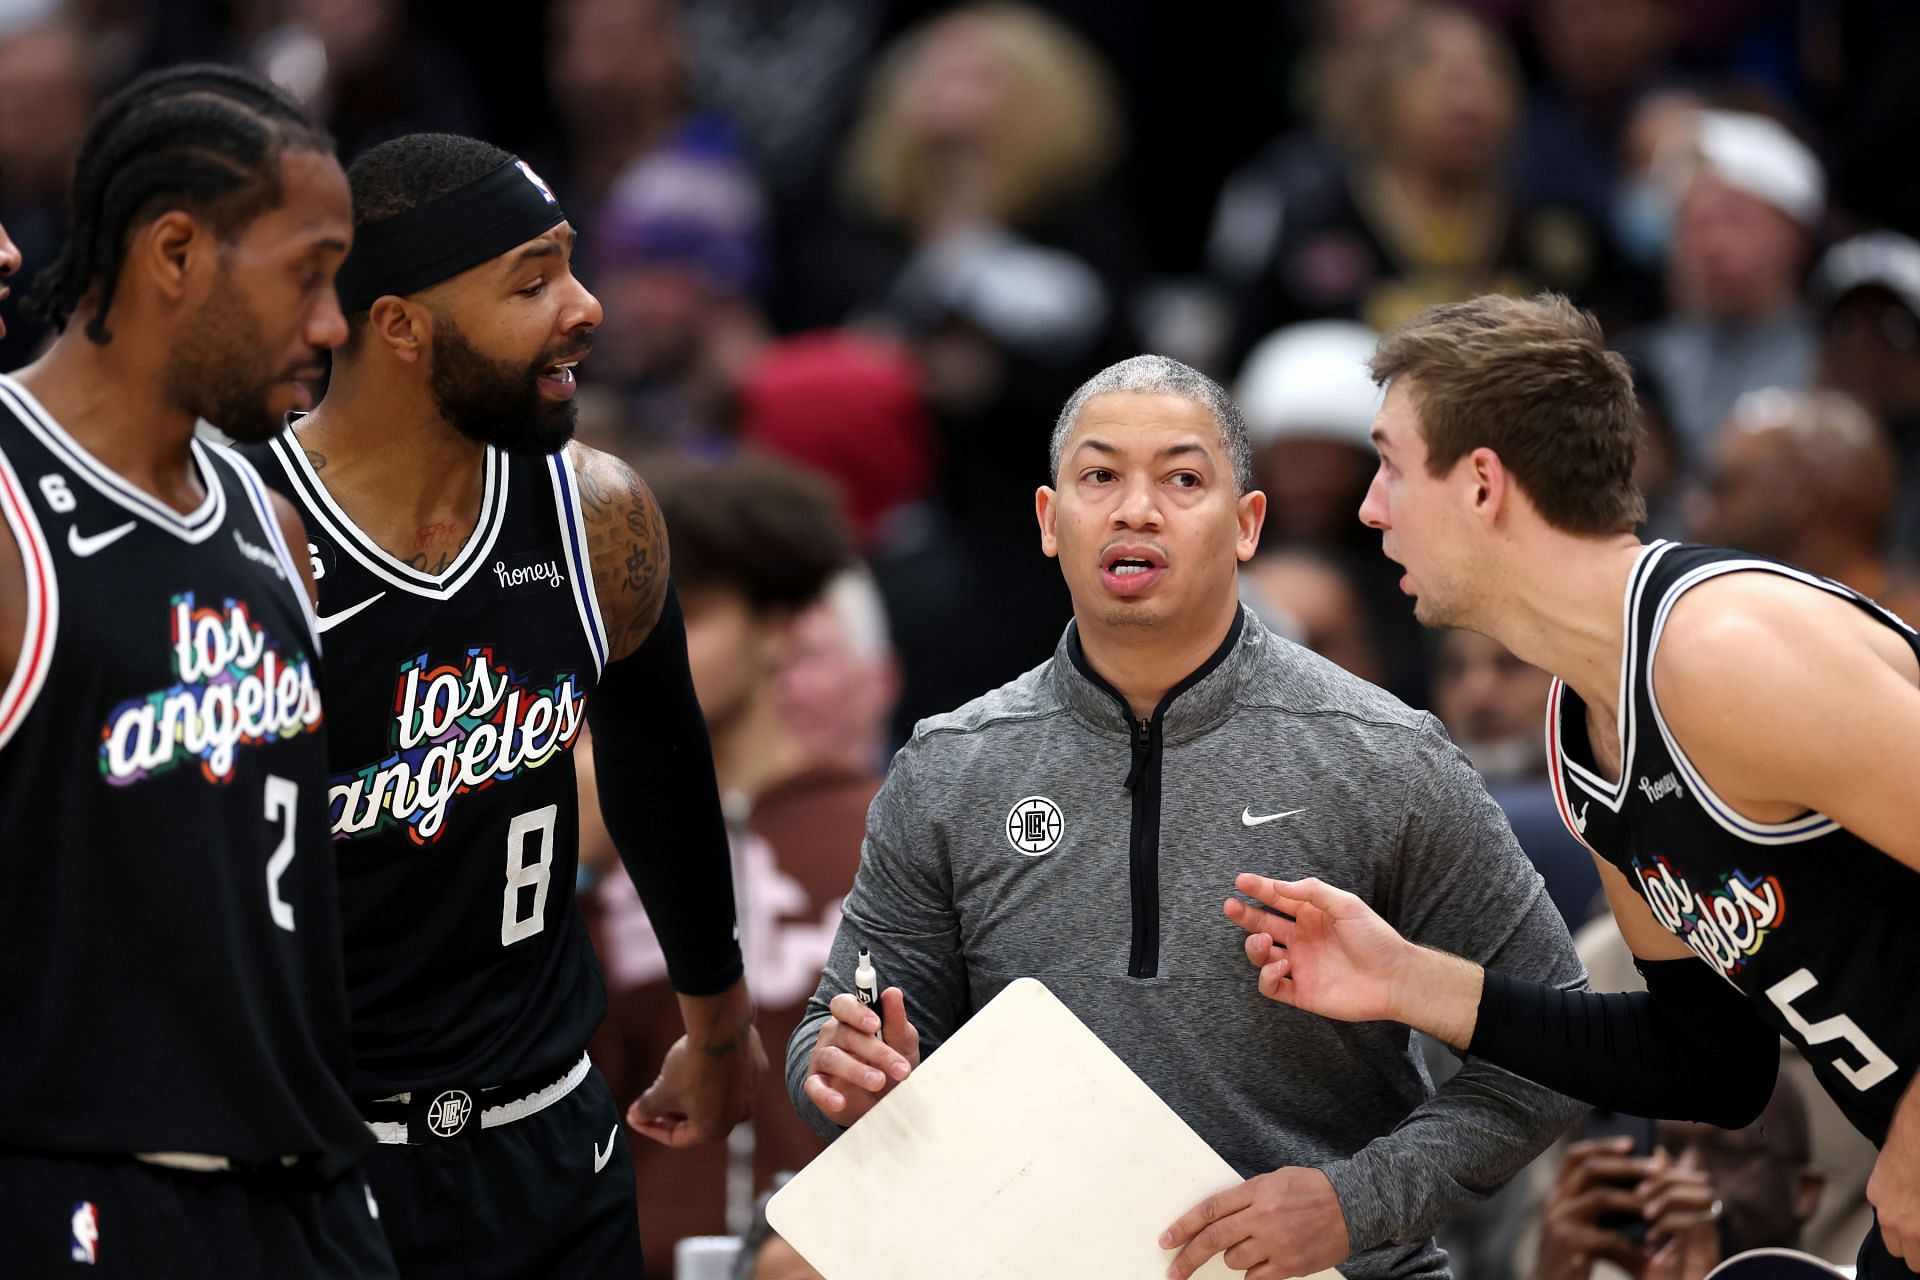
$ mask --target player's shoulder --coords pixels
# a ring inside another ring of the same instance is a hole
[[[1852,623],[1855,605],[1813,580],[1776,572],[1727,571],[1675,592],[1660,602],[1654,662],[1657,672],[1717,684],[1749,678],[1742,668],[1787,658],[1810,633],[1842,628]]]
[[[1774,741],[1789,739],[1804,729],[1804,718],[1850,685],[1871,665],[1874,649],[1865,632],[1873,626],[1862,611],[1862,598],[1823,580],[1795,572],[1731,572],[1715,576],[1665,601],[1650,642],[1653,651],[1645,669],[1661,714],[1677,735],[1709,736],[1739,747],[1736,723],[1745,725],[1751,737],[1767,737],[1763,725],[1775,723]],[[1737,723],[1729,714],[1736,707],[1743,712]]]
[[[565,447],[563,459],[577,481],[579,508],[596,595],[607,626],[609,661],[618,660],[635,651],[661,616],[665,604],[670,569],[667,532],[656,500],[636,470],[616,456],[572,441]]]
[[[578,484],[581,512],[591,538],[598,527],[626,536],[649,540],[658,532],[659,516],[656,499],[637,469],[616,455],[573,441],[564,446],[562,459]]]
[[[616,493],[637,485],[644,492],[645,484],[636,468],[616,455],[584,444],[578,441],[569,441],[562,449],[563,459],[574,476],[584,483],[590,482],[606,491]]]

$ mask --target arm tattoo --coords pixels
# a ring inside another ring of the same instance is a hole
[[[625,464],[604,453],[574,446],[569,453],[578,479],[594,585],[608,633],[609,662],[626,656],[639,647],[657,620],[664,603],[669,568],[667,534],[655,499],[637,474]]]
[[[754,1028],[757,1017],[757,1011],[750,1011],[746,1019],[728,1038],[721,1042],[694,1046],[701,1055],[710,1059],[724,1058],[732,1054],[745,1042],[749,1032]]]

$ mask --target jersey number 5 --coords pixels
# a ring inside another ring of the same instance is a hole
[[[501,927],[501,945],[507,946],[537,934],[544,928],[544,912],[550,884],[557,805],[551,804],[515,816],[509,825],[506,844],[506,879]],[[533,889],[531,909],[524,917],[520,912],[521,891],[529,887]],[[530,836],[537,836],[537,858],[529,863],[525,854]]]
[[[1894,1074],[1895,1062],[1847,1015],[1838,1015],[1810,1023],[1791,1003],[1819,985],[1816,978],[1807,968],[1802,968],[1770,986],[1765,993],[1809,1046],[1840,1040],[1846,1041],[1864,1060],[1856,1067],[1837,1057],[1830,1064],[1860,1091],[1866,1091]]]

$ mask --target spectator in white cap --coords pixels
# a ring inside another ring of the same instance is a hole
[[[1236,396],[1244,412],[1253,449],[1255,483],[1270,499],[1266,536],[1270,543],[1344,544],[1377,462],[1369,435],[1383,395],[1367,371],[1378,336],[1370,327],[1350,321],[1317,321],[1290,326],[1267,337],[1253,349],[1243,369]]]
[[[1825,209],[1826,179],[1815,155],[1780,123],[1761,115],[1713,110],[1699,112],[1694,143],[1694,165],[1680,201],[1667,272],[1671,316],[1631,337],[1625,345],[1661,379],[1678,439],[1689,461],[1698,461],[1735,400],[1744,392],[1768,386],[1805,389],[1812,382],[1816,350],[1814,327],[1799,301],[1802,274],[1814,247]]]
[[[1893,231],[1874,231],[1853,237],[1833,247],[1821,260],[1811,280],[1811,293],[1820,318],[1819,384],[1843,391],[1867,407],[1886,425],[1900,459],[1901,491],[1894,514],[1893,543],[1911,559],[1920,558],[1920,242]]]
[[[1341,319],[1299,323],[1270,334],[1252,348],[1234,392],[1246,419],[1253,452],[1254,482],[1269,498],[1263,550],[1305,549],[1342,572],[1364,609],[1366,626],[1377,644],[1378,656],[1349,667],[1416,705],[1425,705],[1428,663],[1424,637],[1405,608],[1394,566],[1378,554],[1377,543],[1355,517],[1378,463],[1369,434],[1384,395],[1367,370],[1379,335],[1366,325]],[[1263,576],[1251,567],[1244,576],[1250,605],[1276,604],[1257,585]],[[1314,648],[1311,618],[1295,618],[1304,642]],[[1288,581],[1307,582],[1313,570],[1304,567]],[[1315,600],[1332,600],[1334,593],[1316,591]]]

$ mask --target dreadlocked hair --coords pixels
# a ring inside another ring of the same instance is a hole
[[[171,209],[183,209],[204,220],[222,240],[230,240],[259,213],[277,206],[283,197],[279,160],[289,150],[333,151],[333,141],[290,96],[250,73],[215,64],[181,64],[142,75],[106,101],[89,124],[76,158],[69,202],[70,230],[61,254],[36,277],[30,308],[61,332],[90,290],[98,285],[102,294],[84,333],[98,346],[112,339],[104,321],[112,305],[131,230]]]

